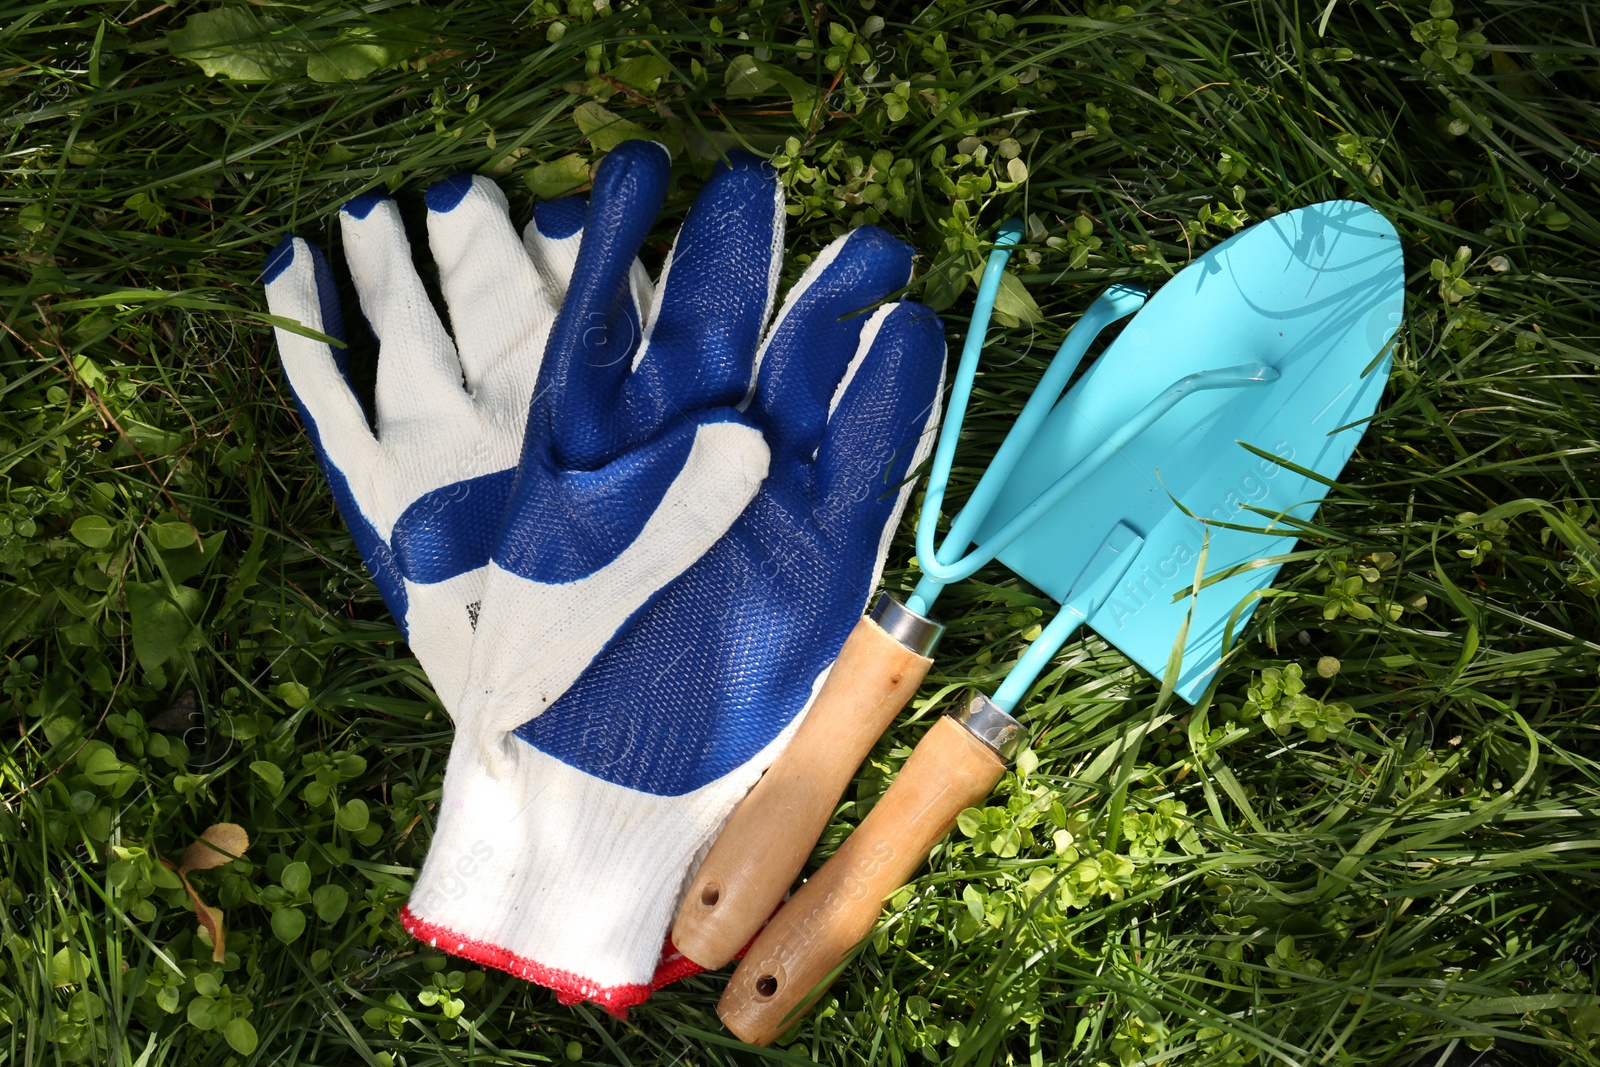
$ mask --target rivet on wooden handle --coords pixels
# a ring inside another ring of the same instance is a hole
[[[917,690],[933,661],[906,648],[870,618],[863,618],[853,629],[813,705],[793,739],[730,818],[686,892],[671,933],[676,950],[707,969],[721,968],[746,946],[777,907],[798,876],[854,773],[896,714]]]
[[[1006,768],[998,754],[952,718],[941,717],[923,738],[878,804],[832,858],[784,905],[746,953],[721,997],[717,1011],[727,1028],[746,1043],[767,1045],[810,1008],[823,991],[811,992],[874,927],[886,897],[905,884],[926,859],[933,846],[949,831],[961,811],[988,796]]]

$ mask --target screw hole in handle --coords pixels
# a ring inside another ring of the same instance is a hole
[[[769,999],[777,993],[779,984],[775,976],[768,974],[757,979],[755,983],[755,990],[762,999]]]
[[[720,896],[720,890],[715,884],[711,884],[704,887],[700,895],[700,901],[702,905],[709,908],[715,906],[719,902]]]

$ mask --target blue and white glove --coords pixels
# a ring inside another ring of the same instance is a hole
[[[376,584],[447,710],[459,703],[488,559],[515,473],[531,398],[548,338],[577,256],[586,208],[579,197],[541,204],[519,242],[499,188],[485,178],[460,174],[427,190],[429,241],[451,322],[448,334],[418,277],[396,203],[371,194],[348,203],[339,213],[346,254],[364,315],[379,340],[375,432],[349,383],[345,351],[280,327],[276,332],[284,369],[308,434],[348,528]],[[331,271],[318,249],[292,236],[270,253],[263,275],[271,313],[343,341],[343,319]]]
[[[798,282],[761,344],[781,254],[784,216],[781,188],[770,168],[742,155],[708,183],[681,230],[640,343],[625,347],[631,314],[624,276],[644,231],[608,231],[595,193],[577,270],[546,358],[571,374],[547,380],[612,402],[572,404],[594,418],[575,420],[536,398],[517,489],[492,563],[433,841],[403,920],[414,934],[440,948],[551,987],[564,1002],[592,999],[619,1015],[685,968],[657,964],[678,897],[716,830],[788,739],[876,584],[887,546],[909,492],[908,473],[931,447],[945,352],[941,323],[923,307],[904,302],[873,308],[909,281],[912,250],[867,226],[831,244]],[[698,543],[662,562],[651,526],[662,512],[714,507],[717,500],[672,488],[657,503],[604,489],[622,453],[674,411],[705,411],[719,404],[736,405],[771,448],[771,474],[733,527],[674,583],[661,590],[651,577],[705,547]],[[624,612],[612,588],[642,582],[652,595]],[[573,526],[574,501],[605,504],[603,522]],[[594,484],[564,481],[574,467],[593,472]]]

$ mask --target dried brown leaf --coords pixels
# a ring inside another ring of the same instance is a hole
[[[176,872],[192,903],[197,921],[211,935],[213,962],[222,963],[225,957],[225,936],[222,910],[206,905],[187,878],[188,871],[214,869],[242,856],[249,847],[248,833],[241,827],[232,823],[219,823],[209,827],[185,849],[181,864],[175,864],[162,855],[157,857],[164,867]]]
[[[223,913],[221,909],[213,908],[204,902],[189,882],[185,873],[179,870],[179,877],[192,902],[197,922],[210,933],[213,945],[212,960],[218,964],[225,960],[225,935],[223,923]]]
[[[180,873],[195,870],[205,870],[219,867],[244,854],[249,845],[248,835],[242,827],[232,823],[221,823],[213,825],[203,832],[202,836],[186,848],[179,866]]]

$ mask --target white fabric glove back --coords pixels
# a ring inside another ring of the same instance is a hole
[[[371,194],[353,200],[339,212],[346,254],[365,318],[379,339],[375,432],[349,383],[344,350],[280,327],[275,331],[285,373],[334,496],[373,578],[447,709],[459,702],[487,563],[519,458],[528,409],[546,343],[576,260],[585,208],[578,197],[541,205],[519,241],[499,188],[485,178],[459,174],[427,190],[428,231],[454,338],[439,319],[412,264],[411,251],[395,201]],[[332,274],[318,249],[291,236],[270,254],[263,275],[271,313],[341,340],[345,329]]]

